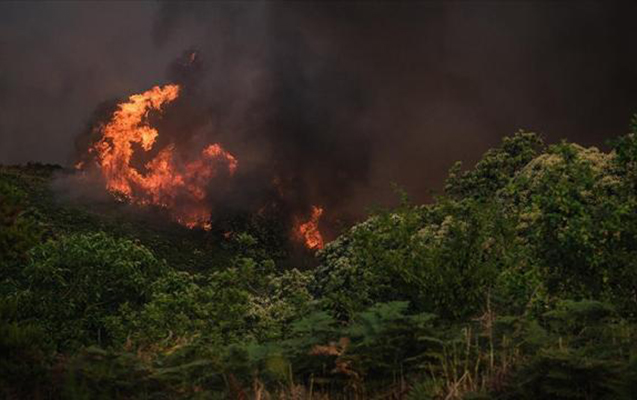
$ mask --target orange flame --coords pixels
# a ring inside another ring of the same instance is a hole
[[[309,221],[299,224],[296,230],[297,236],[302,240],[307,248],[314,250],[322,249],[324,245],[323,238],[318,228],[319,221],[323,211],[322,207],[314,206],[312,208],[312,213]]]
[[[218,144],[212,144],[203,149],[199,158],[185,163],[178,163],[174,156],[174,145],[169,145],[159,151],[157,155],[145,165],[146,173],[142,173],[130,165],[134,155],[133,143],[138,143],[145,152],[151,150],[159,134],[157,130],[148,124],[147,117],[151,110],[162,111],[162,107],[176,99],[179,95],[180,86],[173,84],[161,87],[157,86],[143,93],[130,96],[127,102],[119,104],[109,123],[101,129],[102,137],[91,150],[97,153],[97,160],[106,181],[107,190],[121,195],[135,204],[152,204],[168,208],[176,221],[190,228],[199,227],[210,230],[209,219],[211,210],[205,201],[207,184],[218,172],[219,163],[223,163],[231,175],[235,172],[238,164],[237,159]]]

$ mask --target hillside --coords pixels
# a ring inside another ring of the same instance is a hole
[[[0,168],[0,355],[0,393],[6,398],[110,398],[355,399],[378,398],[407,399],[564,399],[633,398],[637,378],[637,124],[632,133],[615,140],[609,153],[567,142],[547,146],[536,134],[520,132],[505,139],[468,171],[458,164],[451,169],[443,193],[430,204],[412,205],[405,196],[399,208],[377,211],[313,255],[295,250],[274,222],[250,216],[230,223],[232,232],[191,230],[170,221],[160,209],[139,209],[113,199],[89,202],[61,196],[58,181],[73,173],[47,164]]]

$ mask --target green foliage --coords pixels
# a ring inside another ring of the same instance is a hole
[[[64,387],[60,397],[77,399],[150,398],[220,398],[225,385],[222,374],[218,372],[215,363],[210,359],[200,358],[193,361],[183,362],[177,354],[169,354],[153,362],[145,361],[133,353],[108,351],[97,347],[89,347],[81,351],[68,362],[64,376]]]
[[[502,213],[497,204],[470,199],[463,202],[449,200],[427,208],[410,208],[394,213],[386,213],[375,216],[372,220],[358,226],[347,235],[329,244],[321,255],[324,261],[317,273],[318,290],[329,308],[341,311],[346,317],[375,301],[407,300],[419,311],[432,312],[446,319],[462,318],[477,312],[499,273],[503,268],[518,263],[517,243],[513,239],[515,225],[512,220]]]
[[[305,315],[312,310],[314,300],[308,288],[312,278],[310,272],[303,272],[293,269],[279,273],[271,273],[264,276],[264,283],[259,290],[250,292],[249,297],[249,309],[247,317],[250,324],[253,337],[263,341],[284,338],[291,322]]]
[[[0,396],[4,398],[16,398],[27,397],[35,392],[41,395],[45,393],[49,377],[47,366],[46,349],[42,347],[45,342],[45,336],[41,329],[33,323],[22,321],[18,318],[18,310],[15,302],[5,300],[0,303],[0,355]]]
[[[185,343],[202,336],[212,343],[232,341],[249,335],[247,318],[250,307],[250,295],[244,286],[243,276],[235,268],[215,273],[208,277],[195,276],[184,272],[171,273],[152,284],[152,294],[147,303],[140,308],[131,307],[129,303],[120,309],[120,315],[108,320],[108,326],[121,344],[127,341],[136,346],[149,346],[154,344],[158,348],[168,348]]]
[[[621,397],[627,390],[635,349],[629,345],[635,316],[637,241],[637,184],[637,143],[631,135],[618,139],[611,154],[562,142],[538,152],[540,143],[528,135],[504,140],[504,147],[487,153],[474,170],[461,174],[453,170],[447,185],[447,195],[428,207],[402,207],[392,212],[380,212],[327,246],[321,254],[322,264],[317,271],[315,292],[324,307],[342,319],[353,320],[358,311],[378,301],[409,300],[411,309],[432,312],[454,324],[485,313],[479,319],[489,328],[467,330],[465,336],[450,334],[440,364],[429,363],[434,381],[424,380],[413,388],[432,396],[459,392],[480,395],[508,391],[524,398],[574,398]],[[582,389],[570,391],[565,386],[569,379],[580,382]],[[507,384],[508,378],[522,389],[518,393]],[[493,318],[494,313],[510,316]]]
[[[28,250],[36,244],[40,236],[41,232],[36,222],[31,216],[27,203],[27,194],[14,185],[4,180],[0,180],[0,293],[7,289],[20,273],[20,267],[26,262]]]
[[[427,361],[431,361],[442,343],[439,333],[440,328],[435,326],[435,315],[426,313],[411,315],[407,312],[409,304],[405,302],[392,302],[378,304],[358,314],[345,333],[351,340],[346,359],[351,360],[351,368],[371,381],[376,381],[385,376],[398,376],[402,373],[412,371],[418,368]]]
[[[167,272],[165,264],[157,260],[148,249],[131,241],[113,238],[103,233],[73,235],[49,241],[35,247],[29,252],[30,258],[22,274],[23,284],[16,295],[21,315],[26,318],[36,318],[59,347],[66,348],[89,343],[108,344],[110,339],[105,328],[107,320],[123,306],[139,307],[151,298],[153,282]]]
[[[618,377],[618,370],[615,362],[610,361],[593,360],[579,356],[568,351],[560,352],[541,352],[533,362],[524,369],[525,380],[517,384],[525,393],[520,398],[536,399],[541,398],[564,399],[619,399],[618,394],[612,387]]]
[[[558,304],[556,309],[545,314],[545,325],[541,348],[527,354],[524,361],[512,375],[506,387],[504,398],[534,399],[539,398],[572,399],[606,398],[611,399],[631,399],[635,394],[628,391],[634,375],[632,359],[635,353],[635,336],[637,329],[635,324],[617,317],[609,305],[594,301],[563,301]],[[527,334],[522,332],[522,339]]]
[[[450,196],[456,198],[482,198],[491,196],[508,183],[513,176],[536,156],[543,146],[543,142],[539,136],[534,133],[520,131],[512,137],[504,137],[500,147],[488,151],[472,170],[461,172],[462,163],[458,162],[452,167],[445,185],[445,192]]]
[[[274,263],[267,259],[259,262],[247,257],[237,257],[229,268],[204,275],[170,271],[150,285],[151,296],[142,307],[133,307],[128,303],[122,306],[118,315],[108,319],[108,329],[121,345],[126,342],[130,345],[147,346],[154,344],[159,348],[166,348],[187,343],[197,338],[203,338],[210,343],[230,343],[246,340],[269,340],[283,337],[288,323],[308,311],[312,298],[307,289],[310,278],[309,273],[302,273],[294,269],[277,273]],[[244,254],[256,254],[250,248],[257,243],[248,235],[239,235],[239,239],[248,247],[244,248]]]
[[[631,132],[627,135],[617,138],[612,144],[615,155],[614,160],[614,165],[617,175],[621,176],[626,190],[630,192],[625,194],[631,195],[637,187],[637,113],[631,121]]]
[[[427,206],[412,206],[403,192],[401,205],[394,210],[380,210],[339,237],[318,253],[319,266],[305,271],[305,264],[284,258],[287,251],[281,235],[281,221],[267,221],[247,215],[219,219],[213,232],[189,231],[155,219],[157,213],[133,215],[111,202],[102,205],[106,211],[97,212],[54,201],[48,185],[53,169],[41,165],[0,169],[0,241],[2,276],[0,295],[0,350],[8,356],[0,361],[0,383],[5,397],[101,398],[407,398],[411,399],[444,398],[555,399],[632,398],[637,374],[637,131],[618,139],[609,153],[564,142],[546,148],[536,134],[519,132],[485,155],[473,168],[461,173],[459,164],[452,168],[443,195]]]
[[[635,299],[637,283],[637,197],[625,175],[631,154],[629,142],[621,141],[617,151],[622,157],[566,143],[549,147],[544,153],[523,164],[537,149],[536,136],[528,134],[504,140],[503,148],[487,154],[474,170],[454,179],[450,184],[455,194],[426,207],[403,207],[393,212],[379,213],[330,244],[321,254],[322,264],[317,271],[316,290],[327,308],[334,310],[344,319],[375,301],[407,300],[418,310],[433,312],[446,319],[461,319],[479,312],[481,302],[489,293],[497,307],[506,312],[533,312],[537,314],[560,298],[595,298],[612,302],[624,314],[635,314]],[[480,182],[495,175],[496,186]],[[501,172],[493,175],[493,168]]]
[[[346,325],[341,324],[324,312],[316,312],[292,323],[291,337],[282,341],[260,343],[250,342],[231,346],[222,363],[227,374],[242,378],[242,384],[248,385],[251,377],[272,387],[287,385],[295,378],[290,375],[293,369],[296,378],[307,383],[311,381],[318,391],[324,392],[333,390],[354,395],[364,394],[363,381],[368,382],[367,389],[381,390],[391,376],[396,382],[401,374],[417,372],[425,362],[434,360],[443,344],[432,314],[410,314],[406,302],[390,302],[377,304],[355,315],[353,321]],[[379,382],[375,388],[373,382]]]
[[[576,299],[589,298],[607,299],[621,305],[622,312],[632,313],[636,311],[633,304],[626,303],[625,299],[634,296],[637,281],[635,273],[637,221],[634,216],[637,205],[635,194],[623,189],[624,182],[615,172],[615,157],[600,152],[596,149],[584,149],[578,146],[564,143],[551,147],[546,153],[529,164],[522,173],[507,189],[510,201],[517,203],[513,209],[519,215],[522,222],[519,233],[526,246],[534,252],[532,262],[537,265],[549,295]]]

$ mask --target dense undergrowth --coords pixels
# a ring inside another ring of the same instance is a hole
[[[637,391],[637,128],[615,141],[609,153],[568,143],[546,146],[536,134],[520,132],[503,140],[501,146],[486,153],[475,167],[464,172],[459,164],[451,169],[443,194],[427,205],[410,205],[405,199],[397,209],[378,211],[317,253],[317,266],[296,268],[285,246],[268,221],[248,220],[238,223],[230,240],[211,233],[182,229],[153,214],[138,216],[116,201],[96,207],[57,200],[50,183],[63,171],[52,166],[34,165],[0,168],[0,396],[7,398],[106,398],[358,399],[373,398],[414,399],[630,399]]]

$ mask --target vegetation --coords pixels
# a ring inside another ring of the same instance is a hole
[[[444,193],[428,205],[412,205],[405,201],[395,209],[376,212],[319,251],[315,268],[294,268],[282,241],[268,222],[250,218],[233,226],[234,234],[226,239],[214,232],[191,231],[156,217],[161,209],[132,214],[126,206],[111,199],[97,206],[59,199],[51,184],[68,172],[49,166],[0,167],[0,395],[6,398],[281,399],[354,399],[373,398],[414,399],[630,399],[637,388],[637,118],[629,134],[614,141],[609,152],[565,142],[546,146],[536,134],[520,132],[503,140],[501,146],[486,153],[473,169],[463,170],[459,163],[451,169]]]

